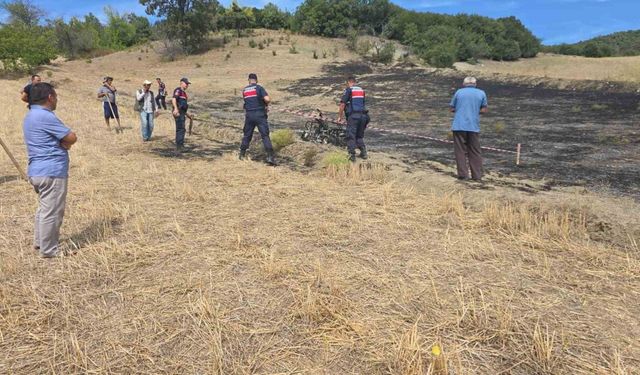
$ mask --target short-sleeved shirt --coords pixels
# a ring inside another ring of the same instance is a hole
[[[160,82],[159,85],[159,89],[158,94],[161,96],[166,96],[166,86],[164,82]]]
[[[341,98],[341,103],[346,104],[345,110],[347,117],[352,113],[356,112],[361,113],[366,111],[365,102],[365,92],[360,86],[354,86],[347,88],[344,92]]]
[[[33,177],[53,177],[64,178],[68,177],[69,160],[68,151],[60,145],[61,140],[72,131],[64,125],[51,110],[39,105],[32,105],[30,110],[24,119],[23,128],[24,139],[27,149],[29,163],[28,170],[28,176]]]
[[[98,91],[98,94],[108,94],[105,96],[101,97],[102,101],[105,102],[110,101],[108,102],[115,103],[116,101],[116,93],[106,86],[102,85]]]
[[[261,86],[257,84],[250,84],[244,88],[242,93],[244,101],[244,109],[247,111],[254,111],[265,110],[266,104],[265,106],[264,97],[268,96],[267,91]]]
[[[30,83],[31,84],[27,84],[23,89],[23,92],[27,94],[28,106],[28,108],[30,108],[31,102],[30,96],[31,92],[31,89],[33,85]]]
[[[452,131],[466,131],[480,133],[480,109],[488,106],[486,93],[482,90],[472,87],[465,87],[457,91],[451,101],[450,106],[451,108],[455,109],[455,113],[452,125]]]
[[[188,96],[186,92],[180,87],[179,87],[174,90],[173,96],[176,100],[178,107],[179,111],[186,112],[188,109]]]

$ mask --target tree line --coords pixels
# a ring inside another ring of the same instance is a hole
[[[640,30],[620,32],[598,37],[584,41],[572,44],[562,44],[554,46],[550,46],[544,47],[544,51],[554,53],[566,55],[576,55],[588,57],[609,57],[632,56],[640,55]]]
[[[237,36],[251,28],[284,29],[308,35],[349,38],[354,49],[358,48],[357,38],[365,34],[396,40],[408,46],[414,54],[433,66],[447,67],[458,61],[474,61],[481,58],[500,60],[511,60],[535,56],[542,48],[540,41],[515,17],[495,19],[474,15],[448,15],[410,11],[393,4],[388,0],[306,0],[293,12],[286,12],[271,2],[261,8],[239,6],[237,0],[225,8],[216,0],[139,0],[148,14],[159,20],[151,25],[147,17],[129,13],[121,14],[110,8],[105,9],[106,19],[102,22],[92,13],[81,18],[61,19],[43,19],[44,13],[28,0],[14,0],[0,3],[1,7],[9,14],[8,21],[0,27],[0,59],[5,69],[29,69],[48,62],[57,55],[73,58],[90,57],[122,49],[151,40],[174,40],[187,54],[201,51],[209,34],[229,29]],[[374,46],[377,56],[392,51],[390,46]]]

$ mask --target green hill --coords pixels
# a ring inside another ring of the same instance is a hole
[[[563,44],[552,46],[545,46],[544,51],[549,52],[567,55],[577,55],[589,57],[606,57],[635,56],[640,55],[640,30],[619,32],[583,41],[573,44]]]

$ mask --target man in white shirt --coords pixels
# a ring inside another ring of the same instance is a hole
[[[143,141],[149,141],[151,138],[154,126],[154,116],[156,112],[156,104],[154,94],[150,89],[152,82],[146,79],[143,83],[143,89],[136,91],[137,108],[140,113],[141,123],[141,132]]]

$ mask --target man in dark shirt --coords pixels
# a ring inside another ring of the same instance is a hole
[[[243,137],[240,148],[239,159],[244,159],[246,155],[246,151],[249,147],[255,129],[257,126],[261,136],[265,150],[267,153],[267,163],[271,165],[275,165],[274,152],[272,144],[269,135],[269,128],[267,118],[268,106],[271,100],[265,89],[257,83],[257,74],[251,73],[248,78],[250,84],[243,89],[244,108],[246,113],[245,118],[245,122],[243,130]]]
[[[180,86],[174,90],[172,100],[173,110],[173,114],[176,124],[176,147],[179,152],[183,150],[186,131],[185,124],[186,118],[191,116],[187,113],[188,109],[188,96],[186,91],[191,83],[188,78],[184,77],[180,80]]]
[[[158,89],[158,94],[155,98],[157,109],[162,108],[165,110],[167,109],[166,102],[166,86],[164,82],[162,82],[161,78],[157,77],[156,80],[158,84],[159,88]]]
[[[356,146],[360,151],[360,157],[367,160],[368,156],[364,140],[364,132],[370,120],[365,104],[365,91],[360,86],[356,84],[356,79],[353,75],[347,78],[347,87],[342,95],[338,117],[340,123],[345,113],[347,120],[347,145],[350,161],[355,162],[356,156],[355,152]]]
[[[31,76],[31,83],[25,86],[21,92],[21,100],[26,103],[28,104],[28,108],[30,108],[31,102],[30,103],[30,98],[31,88],[36,84],[41,82],[41,77],[36,74]]]

